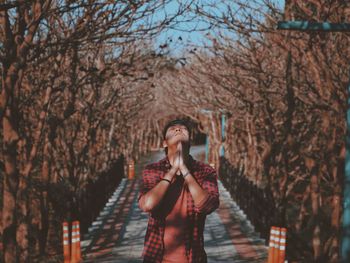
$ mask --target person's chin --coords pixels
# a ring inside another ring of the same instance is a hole
[[[180,136],[177,136],[172,139],[174,140],[171,140],[171,144],[176,145],[181,142],[181,143],[185,144],[183,143],[188,143],[188,139],[186,138],[184,138]]]

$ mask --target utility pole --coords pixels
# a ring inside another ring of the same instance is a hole
[[[220,157],[224,157],[225,155],[224,144],[224,140],[226,139],[225,137],[226,115],[223,113],[222,112],[221,119],[221,140],[220,151],[219,155]]]

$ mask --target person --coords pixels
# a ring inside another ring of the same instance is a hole
[[[149,214],[148,224],[144,242],[144,247],[142,255],[144,263],[207,263],[207,257],[204,247],[204,239],[203,234],[206,216],[219,207],[219,196],[216,171],[211,166],[196,160],[189,154],[190,146],[190,125],[186,120],[176,119],[168,122],[163,131],[163,145],[165,149],[166,157],[157,162],[146,165],[142,173],[142,177],[138,199],[140,209]]]

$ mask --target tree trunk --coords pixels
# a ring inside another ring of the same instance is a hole
[[[321,240],[320,238],[321,232],[319,224],[319,218],[318,214],[319,206],[319,189],[318,176],[314,173],[311,178],[311,183],[310,187],[311,191],[311,199],[312,215],[314,219],[315,224],[314,225],[312,241],[312,243],[314,254],[314,259],[316,263],[318,261],[321,254]]]
[[[18,72],[14,67],[10,67],[2,83],[3,89],[1,95],[1,99],[3,108],[2,109],[3,147],[3,156],[5,169],[3,187],[3,211],[2,215],[3,247],[4,262],[17,262],[17,257],[16,227],[17,223],[16,210],[16,197],[19,181],[19,171],[17,167],[17,154],[19,138],[18,128],[18,124],[16,119],[15,108],[13,105],[13,88],[18,77]]]
[[[44,187],[41,197],[41,225],[39,241],[39,247],[40,255],[44,255],[45,254],[48,235],[49,223],[49,217],[48,194],[48,189],[50,178],[50,174],[49,151],[49,141],[48,136],[46,133],[43,154],[42,173],[42,177],[43,189]]]
[[[301,205],[299,212],[298,218],[295,223],[295,228],[298,233],[300,233],[305,216],[307,212],[307,210],[306,203],[309,198],[310,194],[310,186],[308,186],[305,191],[304,191],[302,200]]]

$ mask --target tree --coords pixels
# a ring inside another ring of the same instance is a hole
[[[169,1],[101,1],[63,1],[39,0],[30,2],[19,0],[0,4],[1,44],[0,54],[2,75],[0,109],[3,148],[2,155],[4,166],[2,221],[2,226],[1,230],[4,248],[4,261],[9,262],[25,262],[29,260],[29,249],[30,191],[32,180],[32,174],[37,168],[36,164],[39,159],[42,142],[42,138],[49,138],[45,135],[48,118],[50,122],[51,135],[59,134],[55,127],[59,121],[70,122],[70,119],[79,120],[80,116],[75,116],[76,111],[77,93],[83,91],[78,80],[86,81],[91,78],[96,78],[96,73],[91,67],[84,73],[79,68],[79,58],[82,54],[102,47],[107,44],[114,47],[119,47],[114,52],[123,55],[123,46],[145,36],[152,36],[165,27],[173,23],[174,18],[186,10],[187,3],[180,5],[178,10],[173,15],[164,17],[160,20],[150,19],[152,15],[162,9]],[[28,103],[24,94],[33,98],[42,95],[39,101],[40,115],[29,113],[24,103]],[[39,80],[33,80],[27,73],[36,69],[41,69],[45,76],[39,76]],[[60,106],[62,115],[50,112],[51,103],[59,105],[60,97],[64,98]],[[96,97],[103,82],[101,79],[90,86],[96,89]],[[62,73],[63,67],[70,67],[65,78],[56,76]],[[53,69],[43,69],[43,65],[48,66],[47,62],[52,62]],[[73,151],[71,143],[68,150]],[[28,126],[22,126],[25,122]],[[28,116],[30,121],[26,122]],[[49,111],[52,116],[48,116]],[[24,81],[28,84],[23,85]]]

